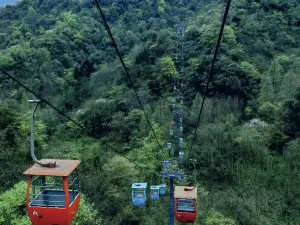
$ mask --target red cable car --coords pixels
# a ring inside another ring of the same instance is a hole
[[[80,188],[78,172],[77,168],[80,163],[80,160],[45,160],[45,159],[38,162],[44,164],[50,161],[55,161],[55,167],[44,167],[37,163],[23,173],[30,176],[29,177],[26,195],[26,203],[28,214],[33,225],[70,225],[78,210],[80,201]]]
[[[196,219],[197,213],[197,188],[185,186],[175,186],[175,190],[174,194],[175,202],[174,211],[175,217],[178,222],[185,223],[194,223]]]

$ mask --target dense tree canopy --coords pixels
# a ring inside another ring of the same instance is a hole
[[[161,165],[157,162],[166,158],[165,152],[161,151],[135,96],[131,85],[125,74],[92,0],[65,1],[53,0],[23,0],[16,5],[0,8],[0,67],[11,74],[62,111],[86,127],[90,133],[84,131],[43,103],[36,113],[36,138],[35,143],[38,157],[53,158],[78,159],[82,161],[80,168],[82,191],[85,196],[74,224],[81,225],[90,224],[112,225],[123,224],[148,225],[167,224],[168,198],[162,198],[156,203],[148,201],[146,209],[134,208],[131,203],[130,192],[132,178],[152,184],[164,182],[159,178]],[[300,224],[299,201],[300,103],[300,3],[296,0],[233,0],[213,74],[191,157],[197,159],[198,217],[195,224],[218,225]],[[112,1],[102,0],[101,4],[116,41],[158,140],[165,150],[172,118],[171,109],[175,100],[172,94],[182,72],[184,76],[183,88],[184,148],[187,155],[195,127],[224,9],[224,1],[168,0],[150,0]],[[25,177],[21,174],[32,162],[30,155],[30,114],[32,105],[27,103],[33,96],[0,72],[0,225],[29,224],[24,207]],[[193,185],[192,169],[186,164],[186,185]],[[105,143],[110,144],[115,150],[141,166],[142,171],[120,155],[113,152]],[[184,39],[179,38],[178,32],[181,25],[184,30]],[[182,53],[184,71],[179,71]],[[100,140],[91,139],[91,134]]]

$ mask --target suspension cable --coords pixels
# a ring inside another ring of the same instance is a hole
[[[47,100],[43,98],[32,90],[23,83],[13,76],[1,68],[0,67],[0,71],[5,75],[14,81],[25,89],[32,94],[38,98],[42,102],[46,104],[56,111],[56,112],[70,121],[83,130],[87,132],[88,136],[100,141],[100,138],[96,135],[94,134],[88,129],[84,126],[67,115],[60,110]],[[129,158],[123,154],[119,152],[113,147],[109,144],[101,140],[102,143],[106,146],[111,149],[117,154],[123,157],[136,166],[141,169],[143,169],[143,168]]]
[[[225,11],[221,26],[214,54],[210,69],[203,97],[199,113],[197,120],[196,127],[194,132],[192,141],[191,146],[189,150],[189,157],[190,155],[192,150],[196,137],[198,127],[199,127],[201,115],[203,111],[204,104],[206,97],[209,85],[212,75],[214,66],[218,52],[220,45],[224,29],[227,18],[231,3],[231,0],[227,0]]]
[[[120,52],[116,42],[113,36],[110,28],[108,24],[104,14],[98,1],[99,0],[94,0],[97,9],[100,16],[101,17],[105,27],[117,54],[120,61],[124,69],[126,75],[134,92],[140,106],[140,107],[144,113],[146,119],[157,142],[161,150],[162,152],[163,150],[163,149],[152,126],[150,121],[145,110],[142,102],[140,99],[133,82],[126,66]]]

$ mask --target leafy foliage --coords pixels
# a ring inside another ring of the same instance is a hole
[[[134,208],[130,203],[130,190],[132,178],[154,184],[163,182],[159,177],[161,166],[158,161],[165,159],[172,105],[175,101],[173,93],[180,74],[184,75],[183,105],[185,156],[197,159],[197,174],[199,195],[197,224],[245,224],[249,225],[272,224],[299,224],[299,179],[298,162],[300,127],[299,117],[300,55],[299,47],[300,33],[300,2],[280,0],[233,1],[218,55],[194,147],[189,155],[189,149],[211,62],[224,5],[224,1],[160,0],[102,1],[102,5],[112,31],[141,100],[163,150],[161,151],[140,108],[130,83],[126,77],[104,28],[101,24],[92,1],[57,1],[23,0],[16,5],[0,8],[0,67],[8,71],[65,113],[85,126],[91,132],[87,133],[42,104],[36,115],[36,148],[38,157],[81,159],[82,190],[85,196],[74,224],[137,224],[150,225],[167,223],[168,199],[161,198],[156,204],[148,200],[146,209]],[[28,224],[24,206],[24,185],[22,173],[31,163],[29,151],[30,109],[27,100],[33,98],[20,87],[0,73],[0,154],[0,224]],[[126,159],[112,152],[103,141],[110,144],[118,152],[141,166],[142,170],[135,167]],[[185,164],[187,186],[194,184],[191,168]],[[185,38],[180,40],[177,33],[179,26],[184,26]],[[184,56],[183,71],[179,71],[181,51]],[[88,139],[87,134],[95,136],[100,140]]]

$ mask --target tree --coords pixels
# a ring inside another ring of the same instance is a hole
[[[205,220],[205,224],[208,225],[235,225],[237,224],[235,220],[226,217],[222,214],[221,213],[214,210],[212,210],[209,214]]]
[[[262,79],[262,82],[259,97],[259,101],[262,105],[265,102],[273,102],[275,99],[274,89],[273,86],[271,78],[272,77],[266,76]]]
[[[179,76],[176,72],[175,66],[174,62],[170,56],[167,56],[160,59],[160,66],[161,76],[162,76],[166,79],[175,79],[179,77]]]
[[[290,71],[284,76],[280,89],[279,98],[277,98],[281,101],[285,101],[292,98],[296,93],[297,88],[300,86],[300,75],[297,73],[292,72],[294,71]]]
[[[287,134],[289,136],[293,138],[298,137],[300,134],[300,88],[298,88],[296,93],[293,99],[287,100],[284,104],[284,111],[283,116],[285,123],[285,131]]]
[[[12,57],[2,52],[0,54],[0,67],[2,68],[11,67],[13,65],[14,61]]]
[[[279,60],[274,60],[270,66],[268,73],[271,78],[271,79],[273,86],[274,90],[274,94],[277,95],[279,92],[280,88],[283,78],[284,72],[282,67],[278,61]]]
[[[273,123],[276,120],[278,112],[278,108],[273,104],[272,103],[267,101],[268,102],[264,102],[260,107],[258,112],[261,118],[265,121],[269,123]]]

